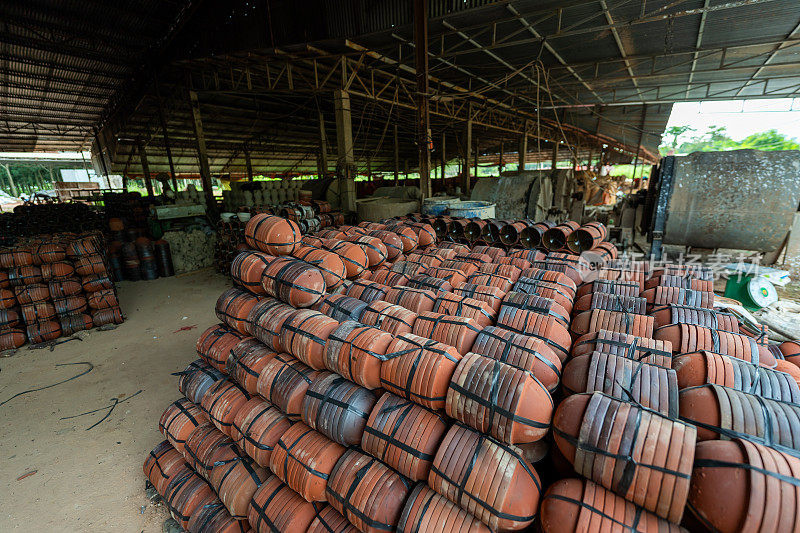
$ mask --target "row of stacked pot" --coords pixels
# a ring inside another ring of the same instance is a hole
[[[98,232],[84,235],[60,234],[32,238],[13,248],[0,250],[0,350],[16,349],[26,342],[40,343],[71,335],[76,332],[112,322],[121,323],[122,317],[115,291],[103,258],[98,251],[103,250],[102,237]]]

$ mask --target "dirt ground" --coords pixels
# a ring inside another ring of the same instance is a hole
[[[151,504],[145,496],[142,464],[148,452],[163,439],[157,428],[159,417],[168,404],[178,398],[177,378],[171,375],[196,358],[194,344],[203,330],[217,321],[213,312],[216,299],[230,283],[225,277],[207,271],[185,276],[117,285],[126,322],[113,331],[93,331],[82,341],[71,341],[55,347],[55,351],[20,349],[13,357],[0,359],[0,404],[0,459],[1,506],[0,530],[82,532],[92,531],[159,532],[168,513],[163,507]],[[89,365],[56,366],[58,364],[88,362],[95,366],[88,374],[57,386],[6,400],[25,390],[47,386],[85,371]],[[111,405],[112,398],[123,400],[100,425],[87,430],[104,416],[108,409],[64,420],[60,419]]]

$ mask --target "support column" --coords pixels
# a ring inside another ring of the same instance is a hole
[[[444,180],[446,176],[446,137],[444,132],[442,132],[441,137],[441,179]]]
[[[430,173],[431,164],[430,155],[430,147],[431,143],[429,111],[428,54],[428,0],[414,0],[414,27],[415,49],[416,83],[417,93],[416,98],[417,138],[419,154],[419,169],[421,194],[423,199],[431,196]]]
[[[327,133],[326,133],[324,117],[323,113],[320,110],[319,115],[319,146],[318,175],[319,179],[323,179],[327,176],[328,166],[327,139]]]
[[[18,195],[18,191],[10,171],[8,164],[2,164],[3,167],[7,176],[10,188],[10,194],[15,197],[19,196]]]
[[[109,190],[112,188],[108,171],[105,159],[104,151],[101,142],[98,130],[95,127],[94,131],[94,135],[98,150],[102,168],[107,184]]]
[[[553,141],[554,143],[552,150],[551,167],[552,170],[555,170],[557,168],[557,164],[559,149],[559,145],[558,141]]]
[[[167,125],[163,108],[163,102],[161,98],[158,80],[154,74],[154,85],[158,102],[158,109],[163,138],[170,171],[172,186],[173,190],[177,193],[177,181],[168,133]]]
[[[521,136],[519,140],[518,155],[518,172],[524,172],[525,168],[527,152],[528,137],[527,133],[528,129],[528,123],[526,120],[525,129],[525,133]]]
[[[394,178],[395,186],[398,186],[399,176],[399,144],[398,131],[398,127],[395,123],[394,128]]]
[[[474,160],[474,168],[476,180],[478,178],[479,162],[479,154],[480,156],[479,148],[479,144],[476,138],[475,141],[475,148],[473,160]],[[471,186],[471,181],[470,184]]]
[[[464,167],[462,187],[465,194],[469,195],[471,181],[470,180],[471,155],[472,147],[472,120],[470,117],[466,122],[466,127],[464,147]],[[470,116],[471,118],[471,106],[470,108]]]
[[[340,202],[340,208],[345,211],[356,212],[355,166],[352,134],[351,111],[349,94],[343,90],[335,90],[334,95],[335,111],[337,138],[337,178],[339,186]]]
[[[209,165],[201,115],[199,105],[199,100],[196,92],[189,90],[189,96],[197,147],[198,159],[202,184],[206,201],[207,213],[211,216],[212,220],[216,220],[217,209],[215,200],[213,194],[210,169]]]
[[[247,176],[249,181],[253,181],[253,173],[251,157],[249,148],[246,142],[243,146],[243,151],[245,158]]]
[[[501,140],[499,146],[499,154],[498,171],[498,175],[502,174],[504,163],[504,142],[505,141]]]
[[[148,196],[152,198],[154,196],[153,189],[145,145],[140,141],[137,141],[139,154],[140,156],[143,175]]]

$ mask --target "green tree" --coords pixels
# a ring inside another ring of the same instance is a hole
[[[789,138],[784,135],[779,133],[775,129],[771,129],[764,132],[753,134],[742,140],[739,144],[739,148],[748,148],[773,151],[774,150],[795,150],[800,149],[800,145],[795,139]]]

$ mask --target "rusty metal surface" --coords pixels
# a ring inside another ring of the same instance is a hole
[[[682,157],[676,157],[673,182],[664,234],[664,243],[709,248],[726,248],[763,251],[774,251],[780,246],[790,227],[800,199],[800,151],[765,152],[754,150],[739,150],[727,152],[695,153]]]
[[[543,220],[552,203],[552,186],[550,178],[550,171],[527,171],[521,174],[516,172],[496,178],[492,177],[479,179],[471,193],[471,200],[489,201],[496,204],[496,210],[495,217],[502,220],[529,218],[537,220]]]

